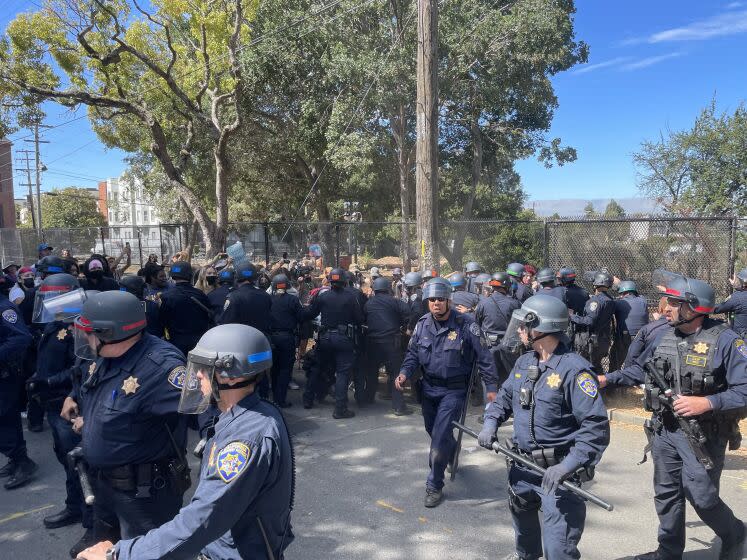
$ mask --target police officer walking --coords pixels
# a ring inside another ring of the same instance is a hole
[[[622,367],[632,341],[643,327],[649,322],[648,303],[645,297],[638,295],[636,283],[628,279],[619,283],[617,289],[621,297],[614,301],[615,336],[610,354],[610,372]]]
[[[272,278],[271,337],[273,351],[272,384],[273,400],[280,408],[287,408],[292,405],[287,400],[287,393],[295,360],[296,342],[296,331],[302,319],[303,308],[298,297],[286,292],[291,287],[289,278],[284,274],[279,274]]]
[[[505,347],[500,344],[508,326],[513,311],[521,307],[517,300],[507,295],[511,284],[510,278],[506,272],[496,272],[488,283],[492,290],[492,294],[479,302],[475,315],[475,321],[479,325],[486,344],[495,361],[497,376],[496,385],[500,386],[506,379],[510,370],[513,366],[513,360],[506,353]],[[496,395],[490,395],[488,401],[493,400]]]
[[[161,323],[164,329],[166,339],[174,345],[185,355],[194,347],[197,341],[212,325],[213,319],[209,301],[206,295],[191,284],[193,273],[191,265],[185,261],[178,261],[172,264],[170,272],[174,284],[172,288],[161,293],[159,315]]]
[[[363,313],[355,294],[345,289],[347,283],[345,271],[339,267],[330,271],[328,278],[331,289],[320,293],[304,311],[304,319],[312,319],[321,313],[321,323],[318,342],[318,358],[312,366],[311,373],[303,395],[304,408],[312,408],[314,393],[319,384],[322,366],[328,363],[335,364],[335,408],[333,414],[334,419],[352,418],[356,414],[348,408],[348,390],[350,371],[355,359],[353,339],[353,329],[363,324]]]
[[[0,451],[10,459],[7,464],[0,469],[0,478],[9,477],[3,486],[8,490],[20,487],[31,481],[38,467],[28,456],[24,439],[19,404],[22,363],[25,351],[32,342],[32,337],[17,308],[7,297],[13,282],[7,277],[0,274]]]
[[[125,537],[116,544],[102,542],[79,555],[82,560],[154,560],[173,558],[208,560],[263,558],[282,560],[284,551],[294,539],[291,527],[295,480],[293,449],[289,433],[281,412],[273,405],[260,399],[256,391],[257,380],[271,367],[272,353],[266,337],[256,329],[240,324],[226,324],[211,329],[203,336],[189,356],[187,377],[183,386],[179,411],[185,414],[198,414],[206,411],[212,399],[216,399],[221,413],[215,426],[215,433],[207,443],[200,470],[200,478],[194,497],[172,520],[151,531]]]
[[[468,291],[467,286],[467,280],[463,274],[459,272],[455,272],[450,276],[449,281],[452,287],[452,303],[457,311],[468,314],[473,318],[477,306],[480,300],[480,296],[473,292]]]
[[[591,362],[599,373],[603,372],[602,360],[608,353],[611,341],[611,329],[615,308],[614,302],[608,292],[613,282],[612,276],[605,272],[599,272],[595,275],[593,283],[595,290],[594,295],[590,297],[585,306],[583,316],[572,312],[570,319],[574,326],[575,335],[574,340],[574,347],[577,353]]]
[[[733,314],[733,330],[743,339],[747,338],[747,267],[736,274],[733,280],[733,284],[735,291],[722,303],[716,306],[714,313],[729,313]]]
[[[426,484],[425,507],[436,507],[443,499],[443,492],[445,469],[452,459],[456,448],[451,422],[459,419],[465,402],[468,383],[475,359],[486,383],[488,392],[494,392],[498,389],[489,382],[496,378],[495,364],[490,354],[480,343],[480,328],[471,318],[450,308],[451,286],[443,279],[436,279],[427,283],[423,289],[422,299],[428,302],[429,313],[418,320],[399,374],[395,382],[396,389],[402,391],[405,383],[420,367],[424,370],[423,385],[422,410],[425,428],[431,439],[429,461],[430,471]]]
[[[74,324],[76,354],[81,358],[94,360],[80,389],[80,409],[83,417],[82,449],[92,475],[95,497],[94,514],[96,519],[95,536],[101,538],[104,527],[99,525],[98,520],[117,519],[124,540],[141,535],[173,518],[181,506],[183,494],[189,486],[189,475],[185,457],[186,421],[176,413],[186,372],[184,356],[174,346],[145,332],[146,318],[142,304],[130,292],[108,291],[92,295],[85,300],[82,312]]]
[[[662,284],[667,302],[668,327],[649,345],[636,363],[628,365],[626,369],[600,377],[600,385],[631,385],[645,382],[645,403],[653,415],[647,427],[655,470],[654,481],[654,501],[659,520],[658,550],[637,556],[637,560],[666,560],[682,558],[686,536],[685,500],[689,501],[699,518],[721,538],[720,560],[741,560],[746,528],[719,496],[719,481],[723,469],[726,447],[738,448],[739,432],[738,423],[747,402],[747,343],[725,324],[707,317],[715,308],[715,290],[705,282],[668,272]]]
[[[523,343],[533,349],[518,359],[511,373],[502,386],[498,398],[487,406],[483,428],[477,441],[488,449],[496,438],[496,429],[513,416],[514,424],[512,440],[514,451],[530,459],[547,470],[543,477],[517,463],[509,463],[509,503],[515,534],[516,554],[510,557],[518,560],[545,557],[553,560],[580,559],[578,546],[584,527],[586,507],[582,499],[560,486],[562,481],[588,474],[599,461],[610,440],[610,432],[606,409],[599,394],[596,376],[588,362],[570,350],[561,340],[568,323],[568,308],[556,297],[540,294],[526,300],[519,310],[514,311],[507,336],[516,336],[516,328]],[[538,517],[542,510],[542,526]]]
[[[402,332],[408,323],[410,310],[407,304],[391,295],[390,284],[386,278],[377,278],[373,284],[374,296],[368,300],[364,307],[366,330],[366,356],[364,364],[363,403],[374,403],[378,381],[379,366],[384,363],[388,376],[388,394],[391,394],[393,413],[398,416],[411,414],[412,410],[405,405],[402,393],[398,391],[392,391],[394,380],[399,373],[403,357]]]

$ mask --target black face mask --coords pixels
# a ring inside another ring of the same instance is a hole
[[[212,286],[216,284],[217,278],[217,276],[206,276],[206,278],[207,284]]]
[[[96,270],[89,271],[86,275],[89,278],[95,280],[99,280],[103,278],[104,274],[103,270],[96,269]]]
[[[28,289],[34,288],[35,284],[35,282],[34,278],[26,278],[22,280],[24,288],[30,288]]]

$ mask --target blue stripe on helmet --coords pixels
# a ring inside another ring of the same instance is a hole
[[[252,364],[264,361],[271,360],[272,356],[272,350],[261,352],[249,355],[248,358],[249,363]]]
[[[46,269],[47,272],[51,272],[62,273],[65,271],[60,267],[54,266],[48,266]]]
[[[171,270],[171,272],[177,272],[177,273],[181,272],[181,267],[173,267],[172,265]]]

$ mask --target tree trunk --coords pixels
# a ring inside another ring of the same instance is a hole
[[[417,65],[417,107],[416,204],[417,235],[419,246],[419,258],[420,270],[440,269],[438,237],[438,59],[437,55],[438,33],[438,10],[436,0],[418,0],[418,42]]]
[[[409,228],[410,210],[410,200],[408,184],[410,161],[410,151],[407,145],[407,125],[406,108],[404,103],[399,103],[396,117],[390,119],[392,123],[392,133],[394,138],[395,150],[399,179],[399,185],[400,205],[402,221],[401,230],[400,255],[402,259],[404,272],[409,272],[411,267],[410,258],[410,232]]]

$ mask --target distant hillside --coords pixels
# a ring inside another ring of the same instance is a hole
[[[585,215],[584,209],[589,202],[593,204],[595,211],[602,215],[611,198],[602,199],[569,199],[547,200],[530,200],[524,206],[529,209],[533,209],[539,217],[549,217],[556,213],[562,217],[573,217]],[[654,199],[644,198],[615,198],[614,200],[624,208],[626,214],[655,214],[661,212],[661,208]]]

